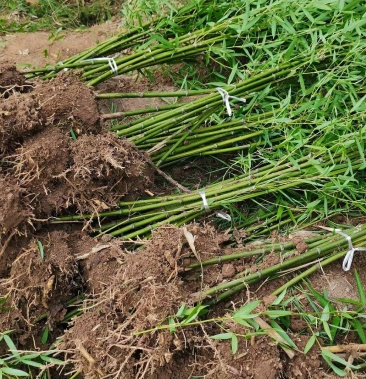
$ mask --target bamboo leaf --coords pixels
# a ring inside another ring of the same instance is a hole
[[[357,271],[356,269],[355,272],[355,279],[358,292],[361,304],[364,309],[366,306],[366,296],[364,288],[361,280]]]
[[[2,367],[0,370],[1,370],[3,374],[10,375],[17,377],[29,377],[30,375],[24,371],[22,370],[17,369],[9,367]]]
[[[279,305],[281,303],[285,296],[287,291],[287,289],[285,289],[285,290],[281,292],[281,294],[277,296],[277,297],[272,303],[272,305]]]
[[[273,328],[285,341],[290,347],[296,349],[297,347],[296,345],[291,339],[288,335],[274,320],[270,320],[270,323]]]
[[[353,320],[350,320],[351,325],[353,326],[359,337],[362,343],[365,344],[366,342],[366,337],[363,328],[363,326],[359,320],[355,318],[351,319]]]
[[[258,300],[248,303],[242,307],[237,311],[234,313],[234,317],[246,318],[250,316],[251,317],[256,317],[256,315],[250,315],[250,313],[262,302],[259,300]]]
[[[236,335],[234,334],[232,334],[231,345],[232,353],[235,354],[237,352],[238,348],[238,339]]]
[[[40,358],[44,361],[48,363],[51,363],[59,365],[64,365],[68,362],[63,361],[59,359],[54,358],[47,355],[42,355],[44,354],[40,355]]]
[[[178,318],[184,317],[184,312],[186,309],[186,304],[184,303],[183,302],[179,309],[177,313],[176,312],[176,317],[180,317]]]
[[[4,335],[3,338],[9,349],[13,354],[17,353],[17,349],[11,338],[7,335]]]
[[[332,337],[332,336],[328,322],[324,321],[323,322],[323,327],[331,343],[333,342]]]
[[[252,327],[249,323],[240,317],[234,316],[233,317],[234,321],[239,324],[241,325],[249,328]]]
[[[326,304],[324,308],[321,316],[321,320],[326,322],[329,321],[330,316],[329,309],[329,304]]]
[[[309,339],[305,346],[304,350],[304,354],[307,354],[310,350],[314,344],[316,340],[316,336],[313,334]]]
[[[277,318],[287,316],[289,316],[293,314],[291,311],[281,310],[268,310],[270,311],[265,311],[264,314],[271,318]]]
[[[218,334],[210,337],[213,339],[221,340],[232,339],[232,333],[223,333],[219,334]]]

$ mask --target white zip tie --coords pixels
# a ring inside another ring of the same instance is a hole
[[[200,190],[198,192],[202,199],[204,208],[205,208],[206,212],[209,212],[210,210],[207,200],[206,196],[205,191],[204,189]]]
[[[98,58],[88,59],[80,61],[81,62],[92,62],[92,64],[97,61],[107,61],[112,71],[115,75],[118,75],[118,67],[114,58],[106,57],[102,58]]]
[[[366,251],[366,247],[361,247],[357,248],[353,247],[352,240],[350,236],[343,232],[339,229],[334,229],[335,232],[340,235],[344,237],[347,241],[349,246],[349,250],[346,255],[343,261],[342,266],[343,270],[345,271],[349,271],[351,267],[353,261],[354,253],[357,251]]]
[[[229,116],[233,115],[232,114],[232,110],[230,105],[229,100],[232,99],[246,103],[246,99],[245,98],[241,98],[229,95],[229,94],[225,89],[218,87],[215,89],[220,93],[225,104],[228,115]]]
[[[231,221],[231,216],[226,213],[222,211],[218,211],[217,213],[216,211],[216,216],[223,219],[227,221]]]

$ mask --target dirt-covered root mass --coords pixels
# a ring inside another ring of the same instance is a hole
[[[93,213],[115,207],[123,196],[138,195],[151,186],[153,179],[153,172],[145,154],[138,151],[134,145],[123,139],[118,139],[110,133],[101,129],[97,104],[92,90],[75,77],[67,73],[63,73],[57,77],[48,81],[37,81],[31,84],[32,90],[26,93],[21,93],[15,90],[0,98],[0,158],[1,210],[0,223],[3,233],[19,226],[22,222],[37,219],[46,219],[68,209],[80,213]],[[11,66],[2,66],[0,78],[5,77],[8,83],[12,74],[15,83],[22,76]]]
[[[6,91],[7,96],[2,95],[0,99],[0,153],[4,154],[15,149],[28,137],[39,131],[52,126],[56,126],[67,132],[72,128],[77,135],[84,132],[95,133],[100,132],[99,114],[92,90],[85,85],[77,78],[67,73],[63,73],[57,77],[48,81],[40,82],[34,82],[28,85],[28,93],[21,93],[16,90],[16,82],[20,80],[19,86],[23,85],[24,78],[11,66],[0,66],[0,79],[4,78],[5,83],[0,82],[0,88],[7,87],[10,81],[15,89]]]
[[[209,266],[204,270],[187,271],[182,268],[195,259],[183,228],[165,227],[154,231],[151,239],[134,253],[125,249],[129,245],[118,239],[107,241],[101,240],[88,251],[76,257],[85,282],[88,298],[84,301],[84,313],[73,320],[63,336],[60,349],[67,351],[66,357],[74,363],[75,367],[86,379],[99,379],[108,375],[113,378],[130,379],[140,378],[167,379],[172,377],[181,379],[193,376],[202,376],[215,379],[248,378],[278,378],[282,376],[302,379],[305,369],[321,378],[325,377],[318,367],[309,363],[306,368],[302,367],[303,358],[301,353],[289,366],[283,351],[267,336],[261,336],[248,340],[239,337],[238,353],[233,355],[230,341],[213,340],[212,336],[229,330],[240,336],[247,332],[246,328],[229,319],[221,326],[216,322],[176,328],[173,333],[167,326],[169,318],[175,322],[183,321],[174,316],[183,303],[192,308],[195,303],[191,292],[204,290],[209,285],[220,283],[227,269],[222,265]],[[211,225],[190,224],[186,228],[195,238],[196,253],[203,259],[232,253],[232,249],[224,246],[228,236],[223,233],[217,233]],[[224,317],[228,315],[227,307],[246,301],[241,296],[209,313],[208,317]],[[319,353],[314,347],[314,352],[309,353],[310,360]],[[240,268],[244,263],[239,261],[236,266]]]
[[[5,98],[9,97],[9,96],[15,92],[26,92],[32,87],[30,83],[28,85],[23,75],[17,71],[15,66],[6,64],[0,64],[0,95]]]
[[[178,273],[181,255],[190,255],[188,245],[180,228],[164,228],[155,232],[151,241],[147,242],[145,247],[133,253],[118,247],[118,241],[107,244],[102,243],[82,259],[83,272],[87,277],[87,289],[95,293],[92,299],[86,302],[87,311],[74,321],[71,327],[65,334],[61,348],[71,352],[70,358],[77,363],[77,369],[81,370],[86,378],[96,378],[108,373],[117,378],[158,377],[168,377],[163,372],[169,373],[175,366],[175,358],[192,349],[193,345],[191,338],[184,344],[179,333],[175,335],[166,330],[134,336],[135,333],[149,329],[166,322],[167,318],[175,313],[182,302],[189,302],[190,287]],[[197,237],[203,244],[206,231]],[[109,271],[109,275],[105,277],[106,267]],[[193,332],[188,331],[187,337]],[[104,254],[99,250],[104,248]]]
[[[0,299],[7,299],[6,306],[0,311],[0,325],[2,330],[14,330],[14,337],[22,348],[42,347],[40,342],[42,333],[47,326],[50,334],[49,340],[54,342],[66,325],[65,319],[69,302],[77,298],[90,288],[90,293],[100,292],[108,272],[104,272],[94,289],[89,279],[87,261],[79,257],[95,246],[96,242],[84,232],[80,232],[81,226],[74,224],[69,229],[63,225],[50,225],[49,220],[56,216],[70,213],[75,214],[98,213],[108,208],[115,208],[122,197],[135,198],[152,185],[154,176],[148,156],[141,152],[131,143],[101,128],[97,104],[92,90],[74,76],[64,73],[51,80],[29,82],[11,66],[0,66],[0,88],[5,89],[0,96]],[[98,278],[98,272],[92,279]]]

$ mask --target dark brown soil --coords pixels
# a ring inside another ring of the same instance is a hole
[[[0,95],[5,98],[9,97],[11,95],[15,92],[26,92],[31,86],[30,84],[26,84],[26,79],[25,81],[24,75],[17,71],[15,66],[6,64],[0,64]]]
[[[73,76],[66,73],[63,73],[57,77],[46,82],[41,82],[35,83],[32,91],[28,93],[15,93],[7,99],[0,97],[0,153],[12,151],[20,145],[28,137],[39,131],[52,126],[56,126],[68,133],[71,127],[77,135],[84,132],[91,133],[98,133],[100,129],[98,108],[92,92],[87,86],[81,84],[80,80]],[[16,71],[8,70],[7,80],[10,80],[10,74],[16,73]],[[12,77],[16,80],[17,76]]]
[[[51,223],[55,215],[97,213],[117,206],[120,199],[136,198],[153,187],[154,175],[147,155],[137,150],[133,144],[104,130],[100,124],[98,107],[92,91],[76,77],[63,73],[50,81],[34,82],[23,92],[24,78],[10,66],[0,68],[0,86],[16,86],[0,99],[0,296],[8,301],[0,307],[0,322],[1,330],[13,330],[12,336],[17,345],[24,350],[45,349],[59,337],[61,358],[70,360],[71,371],[80,371],[80,378],[100,379],[105,377],[127,379],[143,378],[154,379],[182,379],[198,377],[215,379],[248,378],[262,379],[331,378],[328,367],[321,361],[319,347],[315,344],[306,356],[302,352],[312,333],[307,324],[299,319],[292,321],[286,331],[297,346],[294,357],[289,358],[281,347],[266,334],[249,337],[253,329],[235,322],[228,316],[245,304],[256,299],[265,300],[260,306],[262,310],[275,299],[270,294],[287,280],[283,276],[272,282],[257,284],[216,305],[194,325],[169,330],[167,322],[183,322],[176,314],[183,303],[190,308],[194,307],[208,288],[236,278],[238,274],[252,273],[280,262],[284,257],[273,251],[260,257],[250,257],[190,270],[186,267],[192,263],[258,248],[257,244],[245,245],[246,234],[241,231],[235,233],[219,232],[211,222],[192,223],[184,228],[168,226],[154,230],[150,240],[134,242],[106,237],[98,239],[89,236],[83,223]],[[293,254],[305,252],[308,247],[300,235],[283,238],[273,234],[267,242],[293,240],[295,247]],[[238,351],[233,355],[230,340],[216,340],[211,337],[229,331],[238,335]],[[319,291],[332,281],[319,275],[314,282]],[[343,290],[353,275],[339,275]],[[49,340],[43,344],[41,337],[46,327],[50,330]],[[194,252],[187,239],[187,232],[194,237]],[[65,379],[71,376],[63,371],[56,376]],[[353,342],[350,334],[341,343]],[[75,132],[76,140],[70,137],[70,128]],[[0,356],[6,349],[0,343]],[[79,311],[70,317],[77,304]],[[358,295],[350,290],[349,295],[354,298]],[[356,263],[364,258],[355,257]],[[215,297],[204,299],[214,302]]]

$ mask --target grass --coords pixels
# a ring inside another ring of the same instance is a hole
[[[0,333],[0,343],[5,344],[8,350],[8,352],[0,357],[0,378],[12,378],[27,377],[31,378],[35,377],[34,371],[37,371],[37,378],[44,379],[51,379],[50,368],[56,366],[64,366],[65,362],[52,356],[56,353],[55,349],[44,351],[21,351],[17,349],[15,344],[11,337],[12,331],[4,331]]]
[[[3,0],[0,5],[0,31],[5,31],[6,33],[25,32],[32,32],[40,30],[44,30],[55,31],[60,29],[67,30],[86,27],[109,20],[114,15],[120,13],[120,7],[123,1],[101,0],[86,2],[82,0],[73,1],[65,0],[43,0],[28,2],[25,0]]]

